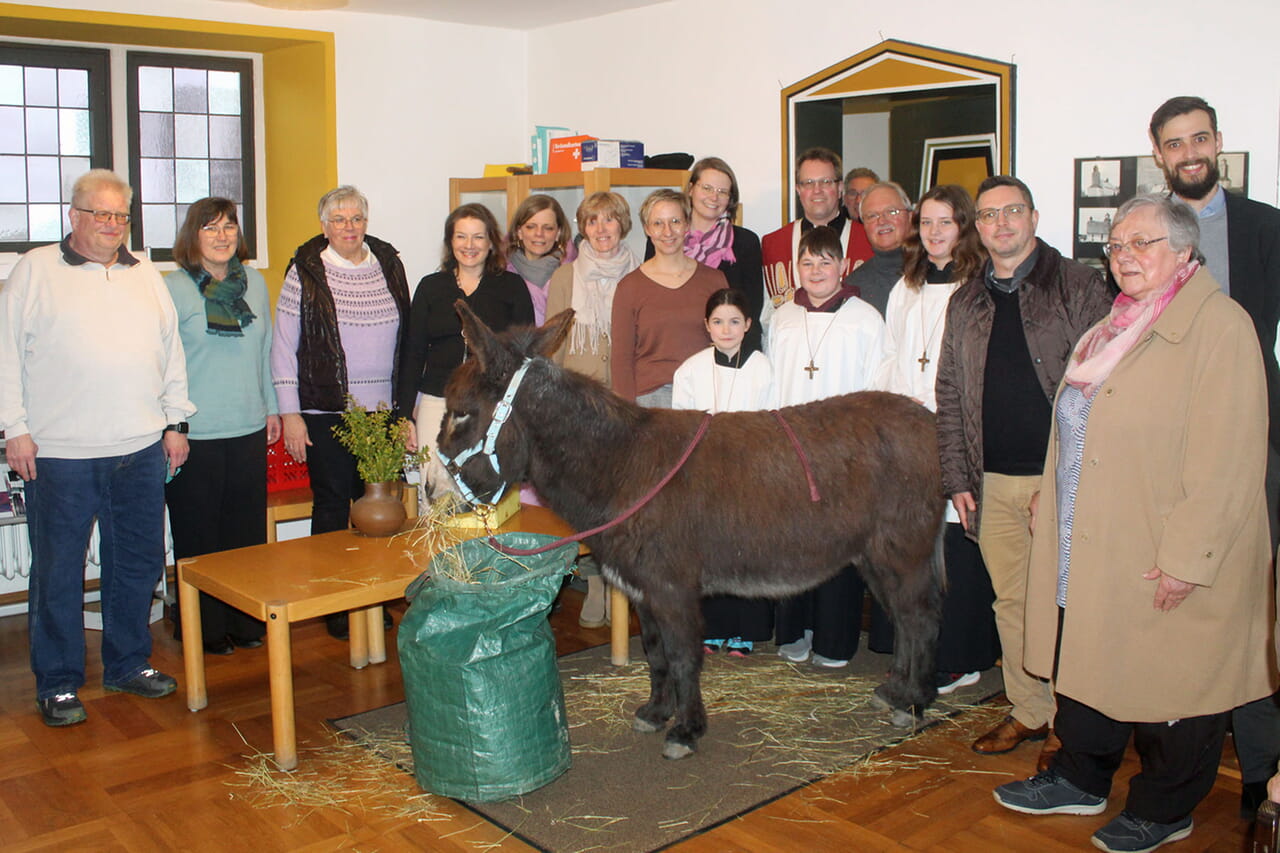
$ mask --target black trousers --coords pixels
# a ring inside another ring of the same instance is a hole
[[[266,539],[266,439],[264,429],[244,436],[222,439],[190,439],[190,454],[181,471],[165,488],[176,558],[185,558],[264,543]],[[207,642],[219,641],[228,634],[243,640],[260,639],[264,633],[264,623],[202,592],[200,602],[203,640]],[[180,626],[180,613],[175,604],[175,626]]]
[[[812,652],[836,660],[852,659],[859,646],[867,588],[856,567],[851,565],[843,568],[833,577],[815,588],[778,602],[775,611],[775,635],[777,644],[782,645],[799,639],[807,628],[813,631]],[[875,652],[887,653],[892,651],[892,626],[886,614],[872,599],[872,622],[867,645]]]
[[[307,450],[307,461],[313,498],[311,535],[346,529],[349,525],[350,503],[363,494],[363,484],[359,477],[355,458],[333,435],[333,427],[341,424],[341,414],[302,414],[312,445]]]
[[[944,560],[946,568],[947,588],[944,598],[937,649],[936,669],[941,672],[967,673],[991,668],[1000,655],[1000,646],[993,608],[995,594],[977,543],[967,538],[961,525],[957,523],[947,523],[944,538]]]
[[[1214,785],[1224,743],[1228,712],[1183,719],[1171,723],[1133,723],[1117,721],[1084,704],[1059,693],[1054,727],[1063,745],[1053,761],[1053,770],[1081,789],[1098,797],[1109,796],[1113,776],[1121,763],[1130,735],[1141,760],[1141,771],[1131,778],[1125,808],[1137,817],[1159,823],[1172,823],[1190,814]]]
[[[1269,779],[1277,770],[1277,763],[1280,759],[1280,692],[1233,709],[1232,716],[1233,740],[1241,769],[1243,783],[1261,783]],[[1265,488],[1271,537],[1271,556],[1275,556],[1280,535],[1280,456],[1273,447],[1268,447]]]

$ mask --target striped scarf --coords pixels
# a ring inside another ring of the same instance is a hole
[[[685,238],[684,254],[689,257],[717,270],[722,262],[735,263],[736,259],[733,250],[734,230],[728,216],[724,214],[713,227],[704,232],[693,230],[688,231]]]

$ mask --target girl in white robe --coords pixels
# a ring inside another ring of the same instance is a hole
[[[758,410],[770,407],[773,395],[771,366],[765,355],[759,352],[744,352],[743,341],[752,324],[745,294],[740,290],[725,288],[713,293],[706,303],[705,325],[713,345],[690,357],[676,370],[673,380],[672,407],[678,409],[696,409],[711,413]],[[754,642],[771,640],[773,628],[773,603],[769,600],[741,598],[729,594],[703,597],[704,649],[709,654],[727,648],[729,655],[741,657],[750,653]]]

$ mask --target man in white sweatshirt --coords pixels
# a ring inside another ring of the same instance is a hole
[[[72,232],[58,244],[36,248],[22,257],[0,292],[0,428],[5,431],[7,464],[26,482],[27,518],[32,557],[29,597],[29,635],[39,710],[46,725],[65,727],[87,718],[76,692],[85,682],[85,645],[82,620],[84,555],[95,516],[100,530],[103,683],[105,688],[157,699],[176,690],[176,680],[150,667],[149,600],[164,568],[164,483],[187,457],[186,419],[196,411],[187,394],[186,368],[173,303],[159,272],[125,250],[132,190],[117,174],[98,168],[77,179],[69,216]]]

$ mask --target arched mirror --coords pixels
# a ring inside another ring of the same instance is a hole
[[[894,40],[888,40],[797,82],[782,91],[783,137],[782,185],[792,190],[784,194],[783,221],[794,219],[799,209],[794,189],[794,158],[808,147],[821,145],[841,153],[846,170],[860,166],[871,167],[883,179],[898,181],[914,199],[937,183],[958,183],[973,192],[986,175],[1013,171],[1013,118],[1015,65]]]

